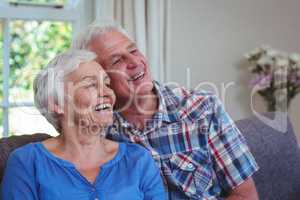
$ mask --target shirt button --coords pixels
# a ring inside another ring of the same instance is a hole
[[[194,169],[194,165],[191,163],[189,163],[187,167],[190,169]]]

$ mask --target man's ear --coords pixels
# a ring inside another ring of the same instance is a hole
[[[49,98],[48,103],[50,113],[51,112],[53,112],[59,115],[64,114],[64,110],[56,103],[55,103],[53,98]]]

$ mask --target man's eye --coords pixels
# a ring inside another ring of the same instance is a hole
[[[129,52],[133,54],[137,52],[137,49],[134,49]]]
[[[114,59],[112,63],[114,65],[120,62],[121,60],[121,58],[117,58],[119,59]]]

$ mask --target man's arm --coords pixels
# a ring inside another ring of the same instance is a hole
[[[212,97],[212,101],[214,104],[214,110],[211,119],[211,124],[208,138],[210,150],[214,164],[214,168],[220,185],[222,188],[230,196],[225,200],[258,199],[257,194],[252,177],[253,173],[258,170],[258,167],[253,156],[248,147],[245,139],[240,132],[234,122],[226,112],[220,100],[216,97]]]
[[[259,199],[258,196],[253,179],[250,177],[244,182],[240,185],[233,189],[229,194],[228,198],[225,199],[227,200],[257,200]]]

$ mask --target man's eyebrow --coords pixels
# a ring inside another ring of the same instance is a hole
[[[118,59],[122,57],[120,53],[117,53],[113,54],[107,57],[109,58],[105,59],[106,61],[107,62],[109,63],[107,64],[112,64],[114,61],[114,59],[118,58]]]
[[[137,48],[135,47],[137,47],[136,43],[133,42],[129,45],[128,45],[127,49]]]
[[[117,53],[116,54],[112,54],[114,55],[109,56],[108,60],[110,61],[117,57],[121,57],[121,54]],[[133,43],[130,43],[127,47],[128,50],[135,48],[137,48],[136,43],[132,42]]]
[[[118,53],[114,54],[109,57],[109,60],[111,60],[116,57],[120,57],[121,55]]]

